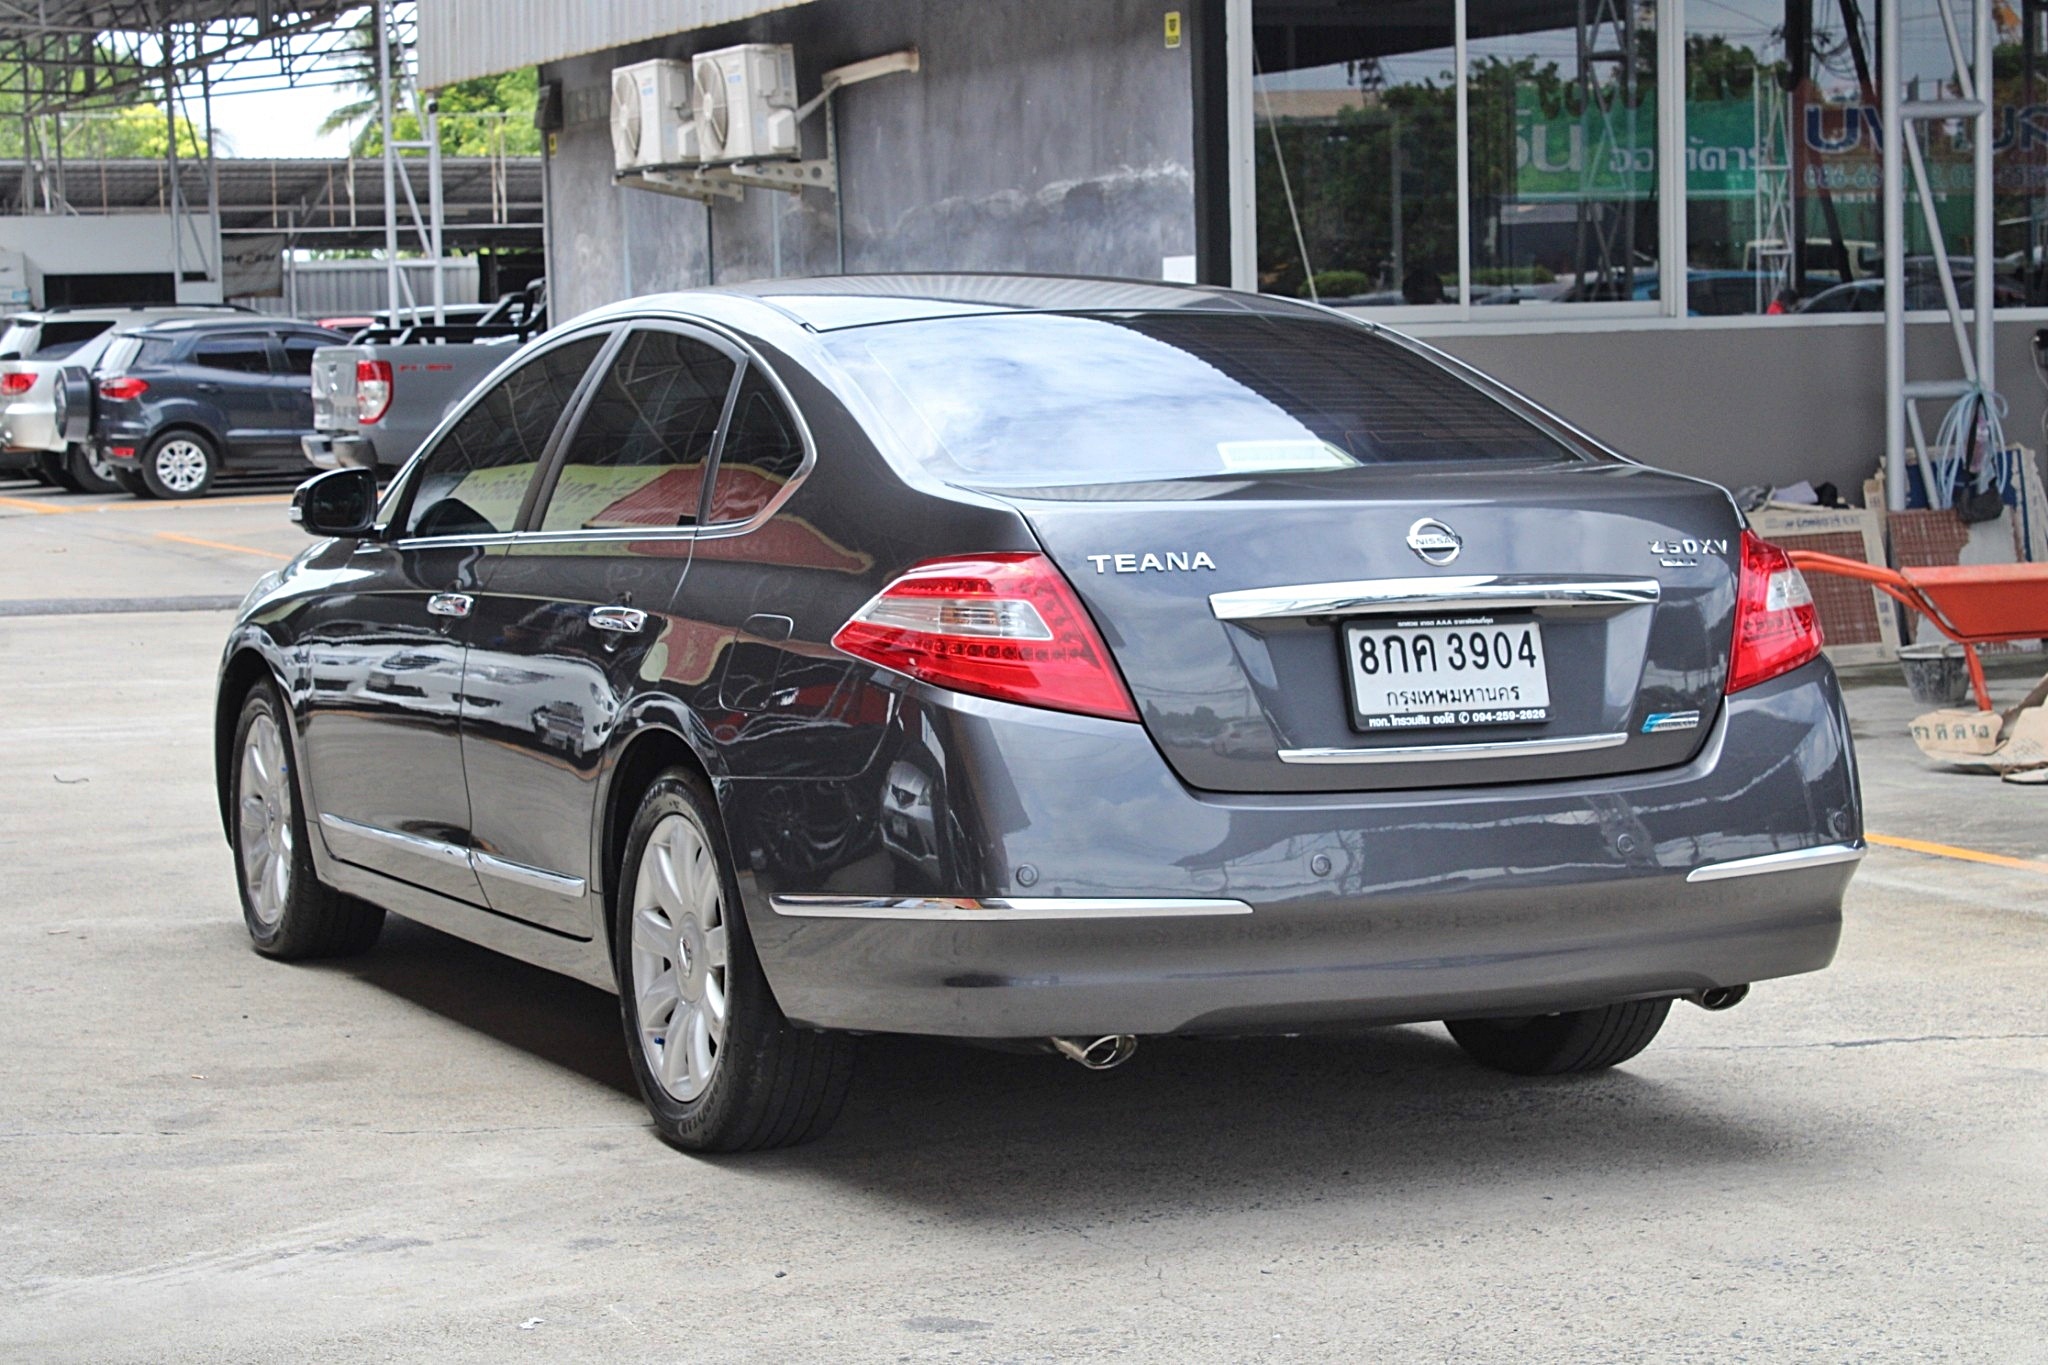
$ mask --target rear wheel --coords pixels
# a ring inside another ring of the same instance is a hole
[[[783,1016],[761,971],[738,902],[737,884],[723,854],[722,824],[711,793],[694,773],[673,768],[650,786],[633,820],[615,889],[614,954],[629,1061],[658,1131],[667,1142],[689,1151],[734,1151],[794,1145],[818,1137],[828,1129],[844,1102],[852,1071],[852,1043],[843,1035],[798,1029]]]
[[[48,484],[72,492],[81,491],[61,452],[40,452],[35,456],[34,469],[38,477]]]
[[[1629,1002],[1584,1010],[1514,1019],[1477,1019],[1445,1021],[1451,1036],[1468,1055],[1488,1067],[1520,1075],[1546,1075],[1599,1070],[1617,1065],[1639,1054],[1657,1036],[1672,1003],[1667,999]]]
[[[141,460],[141,473],[151,495],[168,499],[189,499],[205,495],[218,469],[219,459],[213,442],[199,432],[180,430],[162,434],[148,445]]]
[[[74,484],[78,491],[89,493],[105,493],[117,491],[121,486],[115,477],[116,470],[95,445],[77,444],[67,448],[62,458]]]
[[[385,911],[319,883],[311,858],[307,826],[298,796],[289,728],[281,698],[269,682],[254,686],[244,701],[235,732],[234,762],[229,772],[231,835],[246,926],[257,952],[283,960],[349,955],[369,949],[380,933]]]

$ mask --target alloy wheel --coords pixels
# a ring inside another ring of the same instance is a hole
[[[92,474],[104,483],[111,485],[119,483],[116,474],[116,468],[102,452],[100,447],[95,443],[87,442],[81,447],[85,454],[85,461]]]
[[[191,440],[173,439],[159,447],[154,457],[154,468],[159,481],[173,493],[190,493],[200,488],[205,482],[208,464],[207,453]]]
[[[685,1103],[709,1088],[720,1061],[727,1017],[728,953],[718,862],[701,828],[685,815],[671,813],[654,825],[643,851],[632,889],[631,972],[639,1032],[648,1069],[669,1096]]]
[[[239,774],[239,855],[249,904],[258,921],[267,927],[277,925],[290,894],[295,835],[292,814],[292,797],[282,737],[276,720],[266,712],[255,715],[246,732]]]

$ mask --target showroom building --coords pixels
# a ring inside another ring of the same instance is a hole
[[[1316,299],[1415,333],[1526,390],[1630,455],[1734,485],[1832,481],[1857,499],[1885,440],[1878,0],[1044,0],[1029,6],[921,0],[420,0],[421,79],[428,87],[529,64],[542,67],[550,278],[561,316],[636,293],[832,271],[1019,270],[1198,280]],[[841,88],[801,120],[801,152],[838,186],[685,196],[615,173],[614,71],[655,58],[683,59],[746,42],[791,45],[799,100],[811,102],[827,72],[910,49],[881,75]],[[1997,375],[2013,437],[2035,445],[2044,409],[2029,342],[2048,317],[2040,223],[2048,172],[2048,68],[2042,0],[1993,0],[1998,42],[1996,107]],[[1955,351],[1927,261],[1933,232],[1967,258],[1973,175],[1965,123],[1933,124],[1923,144],[1934,201],[1905,213],[1910,349],[1916,374],[1951,373]],[[1956,75],[1937,0],[1901,0],[1901,68],[1923,98],[1952,93]]]

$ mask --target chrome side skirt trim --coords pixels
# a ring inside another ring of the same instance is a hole
[[[1377,579],[1283,586],[1216,593],[1209,598],[1215,618],[1226,621],[1392,612],[1401,610],[1468,611],[1573,607],[1617,608],[1656,604],[1662,589],[1655,579],[1565,579],[1486,575],[1456,575],[1436,578]]]
[[[320,820],[322,826],[335,832],[371,841],[452,865],[470,867],[470,850],[446,842],[398,832],[349,820],[329,813],[321,813]]]
[[[1550,737],[1541,739],[1374,748],[1315,748],[1278,750],[1281,762],[1297,764],[1381,764],[1505,759],[1602,750],[1626,744],[1631,736],[1624,733]]]
[[[789,917],[969,922],[1018,921],[1053,922],[1075,920],[1252,915],[1252,907],[1242,901],[1227,899],[1153,898],[1006,898],[870,897],[823,894],[783,894],[770,897],[770,905],[777,914]]]
[[[1689,872],[1686,879],[1688,883],[1706,882],[1855,862],[1863,858],[1867,850],[1862,842],[1824,845],[1700,866]]]
[[[565,876],[473,851],[469,858],[478,874],[492,876],[523,887],[572,899],[580,899],[585,893],[586,883],[583,878]]]

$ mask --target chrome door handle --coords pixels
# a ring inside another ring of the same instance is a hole
[[[471,596],[459,593],[438,593],[429,598],[427,608],[430,614],[443,617],[456,618],[467,618],[475,602]]]
[[[638,609],[621,606],[602,606],[591,609],[587,618],[590,625],[601,630],[623,634],[637,633],[645,627],[648,614]]]

